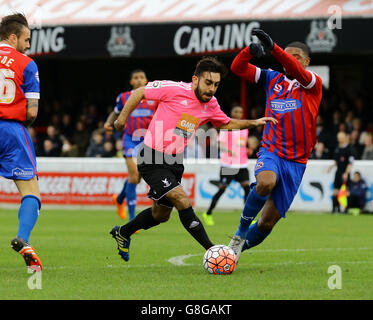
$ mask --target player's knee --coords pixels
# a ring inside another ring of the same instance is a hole
[[[177,210],[183,210],[188,208],[192,206],[192,204],[190,200],[187,196],[182,195],[178,195],[172,199],[172,201],[174,205]]]
[[[192,206],[192,204],[190,200],[186,194],[182,189],[178,188],[176,188],[167,194],[166,197],[175,207],[178,210],[182,210],[188,208]]]
[[[264,180],[259,182],[258,182],[256,186],[256,191],[259,195],[264,196],[265,196],[269,195],[275,186],[276,182],[271,180]]]

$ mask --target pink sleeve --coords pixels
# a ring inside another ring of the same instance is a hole
[[[213,113],[211,115],[210,121],[215,128],[219,128],[221,126],[230,122],[230,117],[227,116],[221,109],[216,99],[214,99],[213,104],[214,102],[215,106]]]
[[[168,100],[175,90],[175,87],[177,87],[177,84],[171,81],[153,81],[148,83],[145,87],[145,99],[150,100],[154,100],[158,101],[163,100]]]

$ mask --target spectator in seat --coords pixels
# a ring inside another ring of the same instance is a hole
[[[350,143],[353,147],[356,153],[356,158],[359,159],[361,158],[364,146],[360,144],[359,139],[360,141],[360,133],[358,130],[354,129],[350,134]]]
[[[361,159],[364,160],[373,160],[373,133],[371,132],[366,132],[365,134],[364,141],[364,145],[365,145]]]
[[[116,151],[115,156],[117,158],[123,158],[123,154],[122,139],[118,138],[120,139],[116,139],[115,143],[115,147]]]
[[[50,124],[47,128],[47,134],[46,139],[50,140],[51,141],[53,145],[54,153],[57,153],[59,157],[62,149],[62,142],[61,137],[58,131],[55,126],[51,125]]]
[[[358,214],[364,209],[366,202],[366,194],[368,189],[367,186],[366,182],[361,178],[361,174],[358,171],[354,173],[348,189],[348,206],[349,212],[353,213],[354,214]]]
[[[63,157],[79,157],[79,151],[77,145],[73,144],[69,138],[63,138],[62,152],[61,155]]]
[[[104,139],[103,135],[99,130],[95,130],[92,135],[92,138],[86,154],[87,157],[102,157],[105,152],[104,147]]]
[[[248,139],[248,149],[247,147],[248,153],[248,158],[255,159],[257,159],[257,152],[259,151],[260,143],[260,142],[256,136],[249,136]]]
[[[310,159],[317,160],[319,160],[330,159],[328,150],[326,148],[324,143],[320,141],[318,141],[315,146],[314,150],[312,151]]]
[[[72,139],[73,143],[77,145],[79,152],[79,156],[85,156],[88,145],[89,147],[90,139],[90,134],[88,130],[87,130],[83,121],[77,121],[75,131],[72,137]]]
[[[109,158],[114,157],[116,155],[116,151],[115,151],[113,143],[110,141],[105,141],[103,145],[104,151],[102,155],[102,157]]]
[[[71,115],[67,113],[64,113],[62,117],[62,122],[60,126],[60,132],[63,136],[68,138],[72,137],[72,135],[74,131],[74,127],[73,127]]]
[[[56,148],[51,139],[47,138],[46,138],[43,143],[43,149],[40,154],[40,156],[45,157],[59,157],[61,152]]]

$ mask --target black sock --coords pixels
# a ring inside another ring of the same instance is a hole
[[[208,215],[211,215],[212,213],[212,211],[215,207],[218,201],[222,195],[225,191],[225,189],[219,189],[217,193],[213,196],[210,206],[207,212]]]
[[[148,229],[157,225],[161,223],[157,221],[153,218],[152,213],[152,208],[147,208],[138,214],[136,217],[120,228],[120,233],[124,238],[128,238],[134,233],[138,230],[143,229],[147,230]]]
[[[245,195],[244,196],[244,205],[246,202],[246,200],[250,192],[250,186],[248,185],[243,187]]]
[[[337,196],[333,196],[332,198],[333,202],[333,210],[331,211],[335,212],[339,212],[339,205]]]
[[[214,246],[213,245],[208,236],[201,222],[195,214],[193,209],[194,208],[190,207],[189,208],[182,210],[179,211],[179,217],[185,229],[203,246],[206,250],[212,246]]]

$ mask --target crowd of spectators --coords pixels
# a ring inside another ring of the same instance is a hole
[[[321,104],[319,114],[317,118],[316,125],[317,143],[311,155],[311,159],[334,159],[334,151],[337,146],[337,138],[338,132],[345,132],[349,137],[349,144],[353,147],[354,153],[354,158],[360,160],[373,160],[373,112],[371,102],[358,97],[350,101],[343,100],[331,107],[333,103],[329,97],[324,97]]]
[[[93,103],[78,109],[71,108],[66,110],[56,101],[43,110],[44,115],[48,120],[48,124],[41,126],[36,122],[35,126],[28,129],[33,140],[37,156],[52,157],[122,157],[121,133],[108,134],[103,130],[103,125],[107,116],[112,110],[113,106],[99,108]],[[336,95],[324,94],[316,124],[317,136],[317,142],[310,159],[333,159],[333,154],[337,144],[337,135],[341,130],[349,135],[349,140],[355,152],[355,159],[373,160],[373,119],[372,102],[359,96],[352,99],[339,99]],[[211,158],[218,157],[217,136],[210,136],[207,143],[199,144],[200,140],[192,141],[184,153],[186,158]],[[262,128],[250,130],[248,149],[249,158],[256,158],[262,133]],[[264,113],[264,106],[249,106],[248,111],[248,118],[253,119],[262,117]]]
[[[91,104],[78,112],[58,113],[59,107],[53,108],[47,108],[50,112],[49,118],[50,122],[46,125],[36,125],[28,128],[31,137],[35,148],[36,155],[42,157],[122,157],[121,148],[121,134],[118,133],[112,134],[105,133],[103,126],[106,115],[110,110],[104,113],[98,111],[97,105]],[[56,103],[52,105],[60,105]]]

